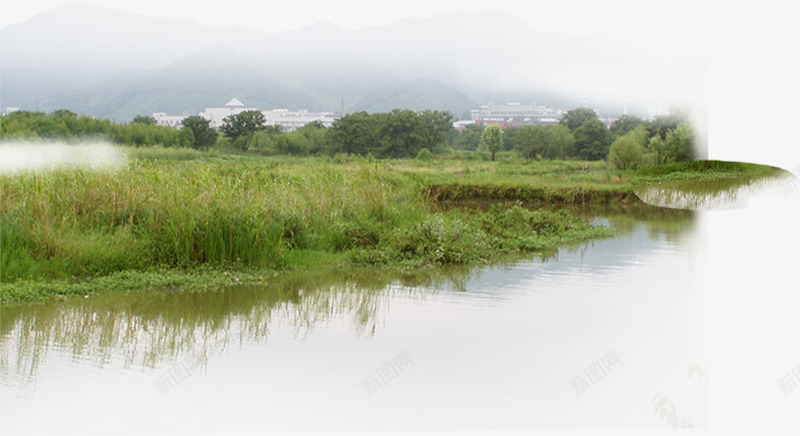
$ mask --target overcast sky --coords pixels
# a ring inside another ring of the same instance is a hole
[[[210,25],[239,25],[271,33],[298,29],[311,24],[326,21],[345,28],[353,29],[361,27],[386,25],[406,18],[426,18],[434,15],[458,10],[467,11],[502,10],[524,19],[541,31],[554,31],[578,36],[603,35],[627,40],[636,45],[653,48],[666,48],[678,43],[696,55],[707,51],[700,41],[706,37],[707,9],[706,2],[695,0],[688,1],[652,2],[638,0],[572,1],[553,1],[509,0],[498,2],[482,0],[404,0],[397,2],[354,0],[309,0],[277,1],[227,0],[223,2],[164,0],[81,0],[85,3],[153,16],[184,18]],[[59,7],[71,2],[67,0],[13,0],[4,3],[0,26],[23,21],[42,11]],[[676,36],[675,23],[680,23],[681,32]]]

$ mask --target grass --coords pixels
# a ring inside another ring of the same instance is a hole
[[[781,168],[750,163],[709,160],[702,160],[698,161],[666,164],[639,170],[631,181],[633,185],[679,181],[710,181],[724,179],[736,179],[745,180],[780,175],[785,172]]]
[[[415,161],[378,161],[340,156],[333,158],[264,157],[249,155],[152,148],[126,150],[130,160],[123,169],[103,171],[70,169],[0,176],[2,231],[0,235],[0,301],[29,301],[115,289],[212,287],[230,282],[224,271],[242,274],[241,280],[257,280],[265,271],[354,266],[409,268],[486,262],[508,253],[546,251],[571,242],[607,236],[610,230],[591,226],[585,219],[563,211],[535,210],[516,202],[482,209],[436,208],[436,203],[448,199],[536,200],[575,203],[626,198],[631,190],[626,178],[611,174],[601,165],[576,162],[500,162],[434,161],[423,166]]]

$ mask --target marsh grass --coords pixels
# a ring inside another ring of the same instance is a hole
[[[531,210],[518,205],[470,211],[442,211],[432,207],[433,180],[454,181],[463,177],[459,161],[423,166],[431,174],[423,175],[406,161],[377,161],[367,158],[271,158],[231,153],[207,154],[187,150],[143,149],[127,151],[129,162],[123,169],[104,171],[73,169],[0,175],[2,230],[0,234],[0,279],[3,283],[3,301],[9,301],[10,283],[17,289],[36,288],[35,295],[46,294],[40,284],[55,280],[84,280],[131,271],[189,271],[202,267],[233,271],[296,269],[355,264],[386,267],[464,264],[487,261],[502,253],[539,251],[563,243],[609,235],[608,229],[592,227],[585,220],[570,214]],[[517,183],[527,180],[534,188],[548,178],[559,181],[573,203],[591,182],[584,167],[571,163],[549,164],[548,168],[483,163],[471,166],[475,186],[482,182],[497,199],[514,198],[498,190],[496,180]],[[608,181],[609,189],[625,189],[618,182]]]

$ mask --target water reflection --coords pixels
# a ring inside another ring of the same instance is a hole
[[[645,203],[659,207],[692,210],[711,210],[740,209],[747,206],[749,199],[778,192],[783,194],[797,191],[798,185],[797,179],[789,172],[783,171],[776,174],[762,177],[736,177],[707,180],[673,181],[656,183],[650,183],[634,186],[634,192]]]
[[[686,376],[686,368],[696,357],[689,345],[697,333],[686,321],[693,288],[691,249],[685,242],[695,223],[692,211],[659,209],[633,201],[617,210],[585,210],[599,224],[615,227],[618,236],[486,266],[415,271],[316,271],[276,275],[261,286],[239,286],[211,292],[156,292],[106,295],[35,305],[3,306],[0,321],[0,406],[9,412],[8,428],[42,430],[54,428],[83,432],[89,419],[101,430],[200,432],[332,430],[474,430],[597,426],[648,427],[661,425],[650,401],[654,392],[662,392],[699,426],[704,426],[706,407]],[[570,382],[608,352],[617,353],[624,365],[578,397]],[[409,355],[415,364],[370,395],[363,385],[399,355]],[[58,403],[58,411],[40,420],[40,411]],[[314,421],[298,415],[312,411]]]
[[[429,293],[444,291],[465,293],[470,282],[502,268],[507,280],[518,280],[531,272],[526,267],[515,273],[507,273],[520,262],[553,263],[553,271],[558,271],[559,259],[577,254],[580,260],[594,244],[580,243],[573,246],[534,255],[509,256],[491,268],[450,267],[412,271],[341,270],[327,271],[308,271],[275,275],[267,285],[234,287],[208,292],[175,292],[167,291],[125,294],[103,294],[89,298],[29,305],[13,305],[0,308],[0,373],[4,385],[34,386],[41,365],[53,352],[71,356],[72,361],[91,365],[101,369],[109,365],[127,368],[154,368],[161,362],[174,360],[189,353],[205,356],[222,352],[232,345],[257,344],[267,341],[272,325],[292,326],[295,338],[302,339],[317,327],[323,327],[335,320],[345,319],[356,337],[374,335],[393,300],[399,297],[424,303]],[[692,228],[694,214],[690,211],[664,209],[633,202],[621,206],[593,208],[582,212],[593,216],[596,224],[609,226],[617,230],[618,237],[629,237],[644,227],[651,240],[665,240],[674,244]],[[610,266],[621,260],[615,254],[605,257]],[[570,261],[562,261],[562,267],[571,268]],[[626,253],[623,248],[613,252]],[[473,294],[483,291],[472,289]],[[503,298],[501,291],[496,298]]]

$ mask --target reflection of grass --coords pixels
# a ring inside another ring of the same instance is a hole
[[[677,163],[648,168],[638,172],[632,182],[636,194],[644,201],[658,206],[688,209],[712,209],[729,205],[748,196],[750,191],[775,185],[791,174],[779,168],[749,163],[716,161],[694,161],[696,162]]]
[[[132,286],[147,285],[155,287],[158,291],[104,294],[61,302],[46,302],[34,305],[4,305],[0,319],[0,335],[9,346],[0,347],[0,379],[10,381],[17,377],[34,377],[45,356],[42,350],[55,349],[65,350],[81,360],[89,357],[100,366],[119,359],[126,365],[151,367],[184,353],[212,353],[232,345],[264,342],[275,318],[292,323],[300,335],[337,318],[350,319],[357,334],[373,334],[380,323],[380,311],[396,293],[415,299],[425,297],[425,292],[416,287],[440,288],[449,283],[456,287],[468,280],[473,271],[463,268],[413,270],[397,271],[365,269],[351,269],[347,271],[314,270],[276,275],[239,274],[233,275],[219,274],[219,280],[238,285],[204,292],[178,292],[160,287],[167,283],[184,283],[178,278],[131,274],[125,278]]]

